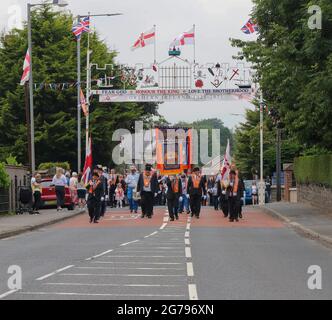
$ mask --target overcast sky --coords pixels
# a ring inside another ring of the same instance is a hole
[[[124,16],[94,18],[91,23],[111,49],[116,49],[120,52],[117,60],[122,63],[136,64],[141,62],[147,64],[153,62],[153,46],[131,52],[130,47],[141,32],[148,30],[155,24],[157,25],[157,57],[160,62],[166,58],[169,44],[178,34],[191,28],[194,23],[196,27],[196,60],[201,64],[212,63],[232,62],[232,55],[237,54],[237,49],[230,46],[229,37],[254,40],[255,36],[248,36],[243,34],[240,29],[245,24],[252,9],[252,0],[246,0],[120,0],[95,0],[91,1],[83,0],[69,0],[69,6],[65,9],[70,11],[75,15],[79,14],[83,15],[89,12],[93,14],[122,12]],[[216,117],[222,119],[226,125],[233,128],[238,123],[244,120],[243,116],[235,116],[231,114],[244,114],[246,108],[253,108],[250,104],[244,101],[223,102],[209,102],[164,103],[160,108],[160,112],[166,119],[172,123],[179,121],[192,121],[205,118]],[[22,18],[26,18],[26,5],[28,1],[18,0],[0,0],[0,29],[8,28],[8,24],[12,21],[10,12],[17,6],[22,9]],[[184,57],[191,59],[193,55],[192,46],[187,46],[182,53]],[[29,0],[33,3],[43,2],[38,0]]]

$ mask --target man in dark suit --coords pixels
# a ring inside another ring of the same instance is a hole
[[[174,221],[174,218],[179,219],[178,213],[179,209],[179,200],[180,196],[182,193],[182,183],[178,176],[174,177],[174,176],[169,177],[171,178],[167,178],[166,182],[167,186],[167,195],[166,193],[168,208],[170,219],[170,221]]]
[[[194,168],[193,173],[189,178],[188,183],[188,190],[190,197],[190,202],[191,212],[192,210],[191,217],[195,216],[198,220],[200,216],[201,206],[202,195],[205,200],[206,198],[205,178],[201,176],[200,171],[201,170],[198,167]]]
[[[157,194],[158,190],[158,180],[156,174],[152,173],[152,165],[146,164],[144,172],[140,174],[137,187],[137,191],[140,192],[141,198],[142,219],[147,216],[150,220],[153,214],[154,198]]]
[[[95,222],[93,223],[98,223],[98,221],[100,217],[101,204],[101,200],[103,193],[103,187],[98,173],[94,171],[92,178],[92,180],[88,183],[87,187],[88,191],[88,198],[87,203],[90,219],[90,223]]]

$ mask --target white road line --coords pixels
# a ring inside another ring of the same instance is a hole
[[[160,228],[160,230],[163,230],[167,225],[167,223],[163,223],[163,224]]]
[[[191,258],[192,257],[191,252],[191,248],[190,247],[186,247],[185,250],[185,254],[186,258]]]
[[[112,296],[133,297],[180,297],[184,297],[184,295],[164,294],[121,294],[117,293],[113,294],[107,293],[104,294],[100,293],[80,293],[60,292],[21,292],[22,295],[51,295],[72,296]]]
[[[151,284],[108,284],[102,283],[104,284],[98,284],[80,283],[44,283],[44,285],[64,286],[89,286],[94,287],[92,286],[99,287],[109,287],[107,286],[116,287],[179,287],[182,285],[171,285]]]
[[[193,277],[194,275],[193,267],[193,263],[192,262],[188,262],[187,265],[187,276],[189,277]]]
[[[189,222],[186,227],[186,230],[190,230],[190,226],[191,226]]]
[[[133,241],[121,244],[120,246],[126,246],[133,243],[139,242],[139,240],[135,240]]]
[[[11,290],[7,292],[0,295],[0,299],[2,299],[6,297],[19,291],[20,290]]]
[[[144,237],[144,238],[148,238],[153,236],[157,234],[159,232],[157,231],[156,231],[152,233],[151,234]]]
[[[142,256],[140,255],[136,256],[132,255],[115,255],[111,256],[105,256],[108,258],[140,258],[183,258],[183,256],[174,256],[170,255],[166,256],[156,255],[157,256],[149,255]],[[190,249],[189,247],[188,249]]]
[[[168,222],[169,220],[169,218],[168,217],[164,217],[163,222]]]
[[[187,231],[185,233],[185,238],[189,238],[190,237],[190,233],[191,232]]]
[[[130,261],[131,262],[123,261],[110,261],[112,262],[106,261],[95,261],[91,263],[102,264],[129,264],[152,265],[183,265],[183,263],[175,262],[144,262],[138,261],[140,262]]]
[[[190,240],[191,239],[187,238],[185,240],[185,245],[189,246],[190,244]]]
[[[189,295],[189,299],[192,300],[198,300],[197,289],[195,284],[190,284],[188,285]]]
[[[37,281],[41,281],[54,275],[59,273],[63,271],[71,268],[75,266],[73,265],[69,265],[69,266],[59,269],[51,273],[36,279]]]
[[[121,267],[121,270],[177,270],[181,271],[185,269],[183,268],[174,268],[170,267],[164,268],[151,268],[144,267],[140,268],[136,267],[136,268],[125,267]],[[77,267],[74,269],[90,269],[107,270],[114,269],[114,267]]]
[[[61,276],[84,276],[103,277],[145,277],[183,277],[183,274],[179,275],[172,275],[174,274],[168,275],[170,274],[165,275],[155,274],[157,275],[141,274],[107,274],[109,273],[103,274],[99,274],[81,273],[62,273]]]
[[[93,256],[84,260],[89,261],[102,256],[113,251],[113,249],[109,250],[108,250],[100,254]]]

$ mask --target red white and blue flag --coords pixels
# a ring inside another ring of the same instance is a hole
[[[243,26],[241,30],[242,30],[243,33],[248,34],[252,34],[259,31],[258,25],[252,18],[250,19],[249,19],[247,23]]]
[[[23,85],[28,81],[29,81],[30,75],[30,61],[29,48],[26,53],[26,54],[23,67],[23,73],[21,79],[20,85],[24,86]]]
[[[90,135],[86,152],[86,156],[82,179],[86,185],[91,179],[92,175],[92,167],[93,163],[92,152],[92,142],[91,137]]]
[[[86,32],[90,32],[90,18],[88,15],[87,17],[83,17],[77,24],[73,25],[72,31],[74,34],[76,38],[76,39],[80,39],[82,33]]]

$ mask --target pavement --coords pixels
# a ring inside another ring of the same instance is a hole
[[[191,218],[183,213],[178,221],[170,222],[166,207],[157,207],[152,219],[141,219],[139,215],[129,213],[127,209],[110,209],[98,225],[90,224],[87,214],[74,217],[65,221],[16,236],[0,240],[0,299],[17,300],[42,300],[46,299],[63,300],[97,299],[114,300],[206,300],[269,299],[273,300],[314,299],[332,299],[332,250],[319,242],[302,236],[290,227],[288,222],[257,207],[249,206],[244,209],[244,219],[237,223],[230,223],[220,212],[204,206],[200,219]],[[11,290],[6,286],[10,275],[7,269],[13,265],[19,266],[22,271],[22,290]],[[314,265],[322,269],[322,290],[312,290],[308,288],[309,268]]]
[[[78,215],[83,213],[84,211],[76,209],[77,210],[70,211],[66,209],[60,212],[57,212],[56,209],[47,209],[45,210],[40,210],[40,215],[31,215],[27,214],[21,215],[12,215],[0,216],[0,239],[6,238],[47,226],[56,223],[72,218]]]
[[[303,235],[319,241],[328,246],[332,246],[332,215],[324,212],[322,210],[306,204],[300,203],[276,202],[265,205],[262,209],[288,224],[292,228]]]

